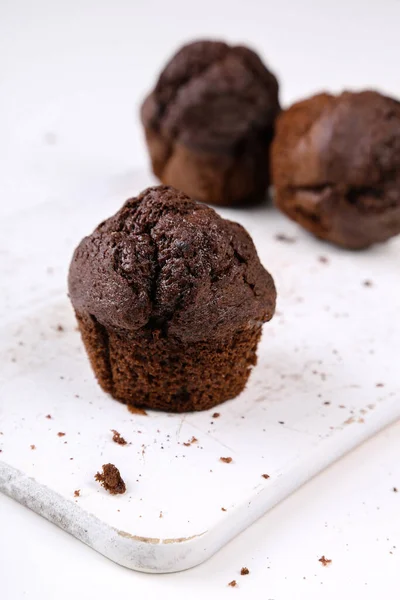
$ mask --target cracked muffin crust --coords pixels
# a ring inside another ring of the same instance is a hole
[[[273,317],[276,295],[273,279],[260,263],[254,244],[245,229],[236,223],[222,219],[209,207],[196,203],[181,192],[166,186],[148,188],[139,197],[128,200],[116,214],[99,225],[91,235],[83,239],[74,254],[69,271],[69,291],[83,340],[96,376],[102,388],[115,398],[129,404],[172,411],[182,411],[206,409],[235,396],[243,389],[256,358],[256,349],[261,333],[262,324]]]
[[[194,199],[218,205],[232,205],[257,202],[264,197],[269,183],[269,152],[274,130],[274,121],[280,109],[278,97],[278,84],[276,78],[264,65],[256,53],[245,47],[228,45],[218,41],[198,41],[182,47],[173,57],[163,70],[154,89],[142,104],[141,115],[154,173],[162,182],[182,190]]]
[[[371,90],[357,93],[345,92],[338,96],[320,94],[295,104],[279,116],[276,125],[276,136],[272,146],[272,175],[275,188],[275,201],[278,207],[290,217],[318,237],[347,248],[360,249],[386,240],[400,232],[400,102]]]

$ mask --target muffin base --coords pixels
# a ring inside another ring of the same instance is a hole
[[[385,193],[368,188],[364,189],[350,188],[342,189],[338,186],[328,185],[324,186],[292,187],[276,187],[274,200],[277,207],[288,216],[317,237],[347,249],[360,250],[377,243],[383,242],[400,233],[400,205],[391,202],[389,197],[385,197]]]
[[[92,316],[76,313],[81,335],[93,369],[100,386],[115,399],[132,406],[175,412],[181,412],[206,410],[238,395],[244,388],[250,373],[252,366],[256,364],[256,351],[261,332],[261,325],[235,332],[230,339],[190,343],[185,344],[169,338],[158,330],[143,330],[134,333],[107,329]]]
[[[176,142],[170,142],[163,137],[161,133],[150,128],[145,128],[146,139],[152,163],[153,172],[164,184],[172,186],[182,191],[195,200],[220,206],[236,206],[257,204],[265,199],[269,182],[269,149],[272,132],[267,132],[262,139],[249,139],[247,143],[238,156],[197,151]]]

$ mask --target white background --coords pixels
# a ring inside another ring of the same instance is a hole
[[[246,43],[258,50],[280,79],[282,105],[322,89],[373,87],[400,97],[400,1],[392,0],[368,3],[354,0],[310,2],[248,0],[244,2],[202,0],[198,3],[179,0],[54,1],[0,0],[0,217],[42,202],[95,191],[108,182],[128,179],[133,170],[148,164],[137,114],[138,106],[169,54],[183,42],[200,37],[211,37]],[[359,598],[397,597],[400,581],[400,493],[393,492],[393,487],[400,487],[400,424],[377,436],[294,494],[202,566],[182,574],[150,576],[131,572],[117,566],[36,515],[0,495],[0,597],[6,600],[110,597],[173,598],[234,597],[285,600],[333,598]],[[333,561],[327,568],[317,562],[322,553]],[[240,567],[247,566],[251,572],[246,578],[239,575]],[[226,587],[233,578],[239,582],[237,590]]]

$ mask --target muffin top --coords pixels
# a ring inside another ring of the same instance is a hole
[[[278,186],[323,191],[324,186],[335,188],[357,208],[378,212],[400,204],[400,102],[371,90],[355,93],[345,92],[338,96],[320,94],[295,104],[279,116],[276,126],[276,134],[272,154],[273,181]]]
[[[172,187],[158,186],[146,190],[136,198],[128,200],[116,214],[100,224],[90,236],[84,238],[75,251],[69,270],[69,294],[76,312],[92,315],[103,326],[133,331],[141,329],[158,330],[187,342],[227,336],[242,328],[270,320],[274,314],[276,295],[273,279],[261,264],[251,238],[241,225],[221,218],[213,209],[195,202]]]
[[[243,46],[230,46],[222,42],[214,41],[198,41],[182,47],[173,57],[163,70],[153,92],[147,97],[142,107],[142,121],[145,126],[158,130],[168,139],[181,143],[190,148],[218,153],[235,153],[238,144],[245,138],[258,132],[270,134],[273,122],[280,109],[278,98],[278,84],[276,78],[264,65],[256,53]]]

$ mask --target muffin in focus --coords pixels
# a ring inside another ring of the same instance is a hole
[[[355,93],[345,92],[338,96],[320,94],[295,104],[279,116],[276,125],[276,136],[272,146],[272,173],[276,205],[291,218],[318,237],[350,249],[360,249],[386,240],[400,232],[400,102],[373,91]]]
[[[244,388],[252,366],[256,363],[256,351],[263,323],[271,319],[275,308],[276,293],[273,279],[260,263],[254,244],[245,229],[238,224],[221,218],[211,208],[195,202],[182,193],[170,187],[160,186],[147,189],[136,198],[128,200],[116,214],[100,224],[90,236],[84,238],[75,251],[69,270],[69,292],[85,347],[95,374],[102,388],[116,399],[131,405],[177,412],[206,409],[238,395]]]
[[[218,205],[234,205],[258,202],[264,198],[269,184],[269,153],[274,131],[274,121],[280,109],[278,97],[278,84],[276,78],[266,67],[256,53],[246,47],[229,45],[215,41],[199,41],[184,46],[176,53],[163,70],[154,89],[144,101],[141,111],[141,117],[154,173],[164,183],[178,188],[196,200]]]

